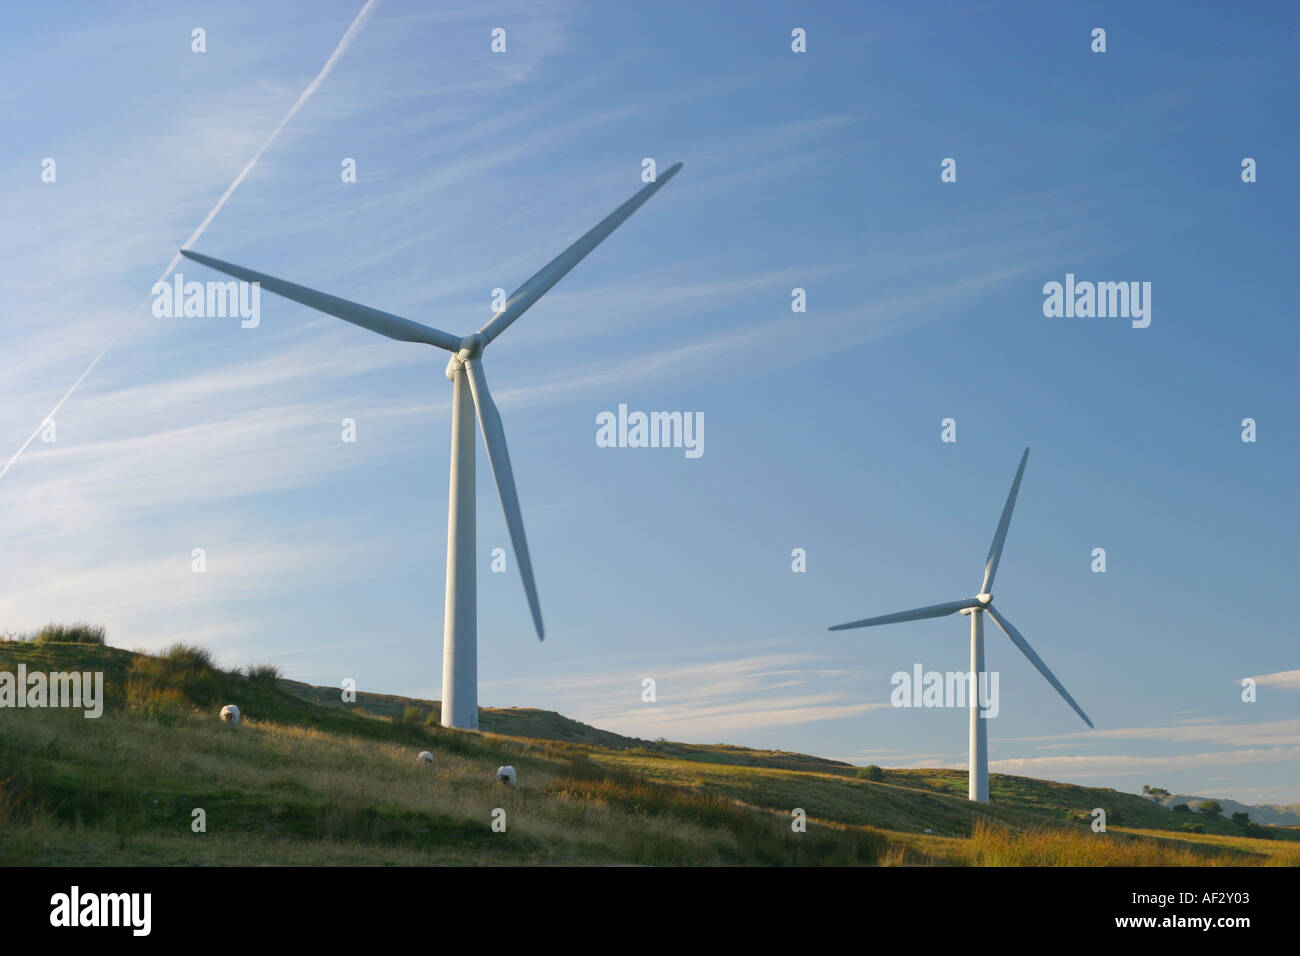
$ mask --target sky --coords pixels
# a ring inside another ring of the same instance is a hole
[[[999,713],[988,722],[991,770],[1138,792],[1144,784],[1255,803],[1300,802],[1300,659],[1291,598],[1298,561],[1295,275],[1297,7],[1269,3],[1240,16],[1209,4],[982,5],[618,4],[326,0],[310,3],[40,4],[13,10],[0,40],[0,283],[0,516],[0,631],[27,632],[49,621],[102,623],[115,646],[155,650],[177,641],[205,645],[228,667],[271,662],[295,680],[439,699],[451,394],[441,350],[392,341],[266,293],[255,329],[234,318],[154,317],[150,289],[202,222],[194,249],[462,335],[489,319],[493,288],[513,289],[642,185],[643,159],[684,170],[493,344],[485,357],[506,429],[548,632],[538,643],[512,557],[493,574],[492,551],[510,544],[481,444],[477,486],[480,704],[546,708],[631,736],[782,749],[889,767],[966,767],[967,712],[891,706],[893,673],[969,668],[969,626],[960,616],[832,633],[829,625],[972,595],[1022,449],[1032,448],[996,584],[996,601],[1096,724],[1091,731],[989,621],[985,665],[999,674]],[[598,447],[596,417],[619,408],[702,414],[704,450]],[[1150,323],[1044,315],[1045,283],[1150,282]],[[101,352],[43,434],[13,457]],[[185,260],[186,280],[222,278]]]

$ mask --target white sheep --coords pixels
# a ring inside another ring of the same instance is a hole
[[[227,704],[221,709],[220,718],[223,722],[234,725],[239,723],[241,718],[241,714],[237,705],[231,704]]]
[[[517,775],[514,766],[503,766],[498,768],[496,775],[496,779],[498,783],[509,786],[514,786],[517,782]]]
[[[417,761],[422,764],[434,765],[434,755],[428,751],[421,751],[417,757]]]

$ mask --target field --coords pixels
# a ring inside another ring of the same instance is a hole
[[[991,805],[967,803],[965,773],[941,770],[885,770],[873,781],[848,764],[799,754],[639,740],[595,729],[551,712],[520,709],[483,710],[480,734],[437,727],[437,703],[363,693],[346,705],[337,691],[282,679],[271,669],[223,672],[200,650],[185,647],[152,657],[92,643],[0,642],[0,670],[103,671],[108,702],[100,719],[85,719],[79,710],[0,709],[0,864],[427,865],[595,864],[856,865],[1300,865],[1300,832],[1270,827],[1267,839],[1248,837],[1231,821],[1171,811],[1135,794],[993,774]],[[1093,833],[1083,820],[1095,806],[1108,810],[1108,833]],[[235,728],[215,717],[226,702],[237,702],[247,718]],[[498,785],[493,772],[504,763],[518,768],[518,787]],[[792,830],[793,809],[806,813],[806,833]],[[437,756],[432,769],[414,760],[426,748]],[[193,829],[200,809],[206,832]]]

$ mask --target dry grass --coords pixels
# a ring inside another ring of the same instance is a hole
[[[1261,862],[1259,855],[1234,849],[1190,845],[1180,840],[1146,838],[1118,832],[1097,833],[1081,828],[1040,827],[1019,831],[987,821],[978,821],[970,838],[959,851],[959,862],[972,866],[1068,866],[1091,867],[1116,866],[1230,866],[1253,865]]]

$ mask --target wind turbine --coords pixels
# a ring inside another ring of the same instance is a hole
[[[475,410],[500,498],[521,578],[539,641],[544,639],[543,622],[514,479],[501,419],[486,382],[482,359],[483,350],[680,170],[679,162],[646,185],[512,293],[504,307],[476,332],[462,337],[182,248],[181,255],[241,280],[260,283],[264,289],[396,340],[437,346],[451,353],[445,372],[453,387],[441,725],[465,729],[478,728],[475,488]]]
[[[968,800],[989,802],[987,727],[979,715],[978,678],[984,671],[984,656],[982,615],[987,612],[999,627],[1084,721],[1091,728],[1091,721],[1021,634],[992,604],[991,590],[1029,453],[1026,447],[995,532],[987,558],[980,592],[975,597],[832,626],[830,630],[834,631],[946,616],[959,611],[971,618],[971,665],[969,711],[970,719]]]

